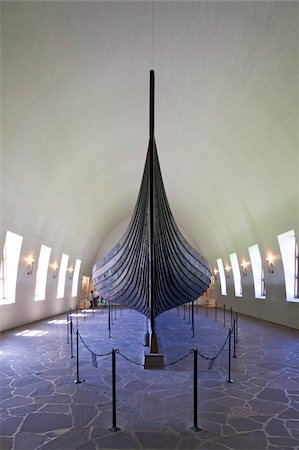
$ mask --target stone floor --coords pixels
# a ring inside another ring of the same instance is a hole
[[[192,337],[188,310],[182,308],[161,314],[156,323],[166,362],[165,370],[146,370],[142,367],[144,350],[143,343],[145,321],[143,316],[127,309],[113,312],[112,338],[107,331],[107,309],[73,316],[74,332],[78,325],[79,348],[79,375],[77,371],[76,338],[74,334],[73,355],[71,359],[71,344],[67,342],[66,316],[59,316],[1,334],[0,369],[0,417],[1,449],[29,450],[68,449],[210,449],[270,450],[299,449],[299,332],[297,331],[240,315],[236,348],[236,358],[232,358],[231,371],[232,383],[228,383],[228,342],[209,371],[209,361],[199,356],[198,361],[198,424],[203,430],[196,432],[190,430],[194,423],[193,402],[194,354],[189,351],[197,348],[201,355],[211,357],[216,355],[227,338],[231,316],[227,314],[225,327],[223,321],[223,311],[218,311],[216,322],[214,309],[209,309],[207,318],[205,308],[195,308],[195,337]],[[122,429],[117,432],[108,431],[112,424],[111,379],[111,348],[120,350],[116,355],[117,426]],[[93,356],[96,368],[92,362],[92,354],[106,356]],[[84,381],[76,385],[75,380]]]

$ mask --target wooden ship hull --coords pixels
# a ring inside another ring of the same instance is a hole
[[[183,237],[176,224],[170,209],[163,184],[154,135],[154,72],[150,70],[150,137],[145,166],[141,184],[135,208],[127,230],[121,239],[110,252],[96,263],[93,269],[93,283],[99,293],[109,301],[125,305],[140,312],[150,319],[152,333],[155,333],[155,318],[165,311],[194,300],[203,294],[209,287],[211,280],[211,268],[209,264]]]

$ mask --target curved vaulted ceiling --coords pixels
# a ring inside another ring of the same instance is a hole
[[[50,245],[58,253],[62,251],[82,259],[85,270],[90,270],[112,230],[117,229],[121,233],[134,208],[141,180],[148,142],[148,95],[149,69],[154,68],[156,76],[156,140],[166,192],[176,221],[189,242],[214,265],[215,258],[236,251],[243,255],[249,245],[259,243],[264,250],[276,250],[276,235],[292,228],[298,230],[298,2],[124,2],[2,2],[2,162],[2,240],[6,229],[23,234],[29,248],[36,249],[42,243]]]

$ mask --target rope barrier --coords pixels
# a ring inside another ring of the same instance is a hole
[[[125,359],[130,362],[139,366],[142,366],[143,368],[144,365],[145,364],[134,361],[127,357],[118,350],[116,350],[117,353]]]
[[[229,339],[229,332],[221,348],[217,354],[216,356],[212,357],[208,357],[204,355],[199,352],[198,351],[199,356],[200,356],[205,359],[208,360],[214,360],[220,355],[224,348],[226,344],[228,339]]]
[[[98,354],[91,350],[85,342],[80,334],[81,333],[78,333],[80,338],[80,339],[84,345],[88,350],[90,353],[94,354],[99,357],[102,357],[107,356],[112,354],[112,351],[108,352],[104,354]]]
[[[173,365],[187,358],[192,352],[192,350],[190,350],[190,352],[185,355],[177,360],[172,362],[170,362],[166,364],[164,364],[164,367],[171,365]]]

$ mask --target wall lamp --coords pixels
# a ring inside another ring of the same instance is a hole
[[[241,263],[241,268],[242,274],[243,276],[247,276],[247,266],[244,262],[242,265]]]
[[[28,264],[26,269],[27,275],[32,275],[33,271],[34,261],[33,258]]]
[[[55,278],[57,277],[58,273],[58,267],[56,264],[54,267],[53,265],[53,270],[52,277]]]
[[[213,270],[213,275],[215,279],[217,278],[218,270],[216,269]]]
[[[266,259],[267,266],[269,274],[270,273],[274,273],[274,267],[273,263],[270,259]]]
[[[73,269],[71,266],[68,270],[69,274],[69,279],[72,280],[73,278]]]
[[[225,274],[226,278],[230,278],[230,273],[231,267],[227,266],[225,268]]]

